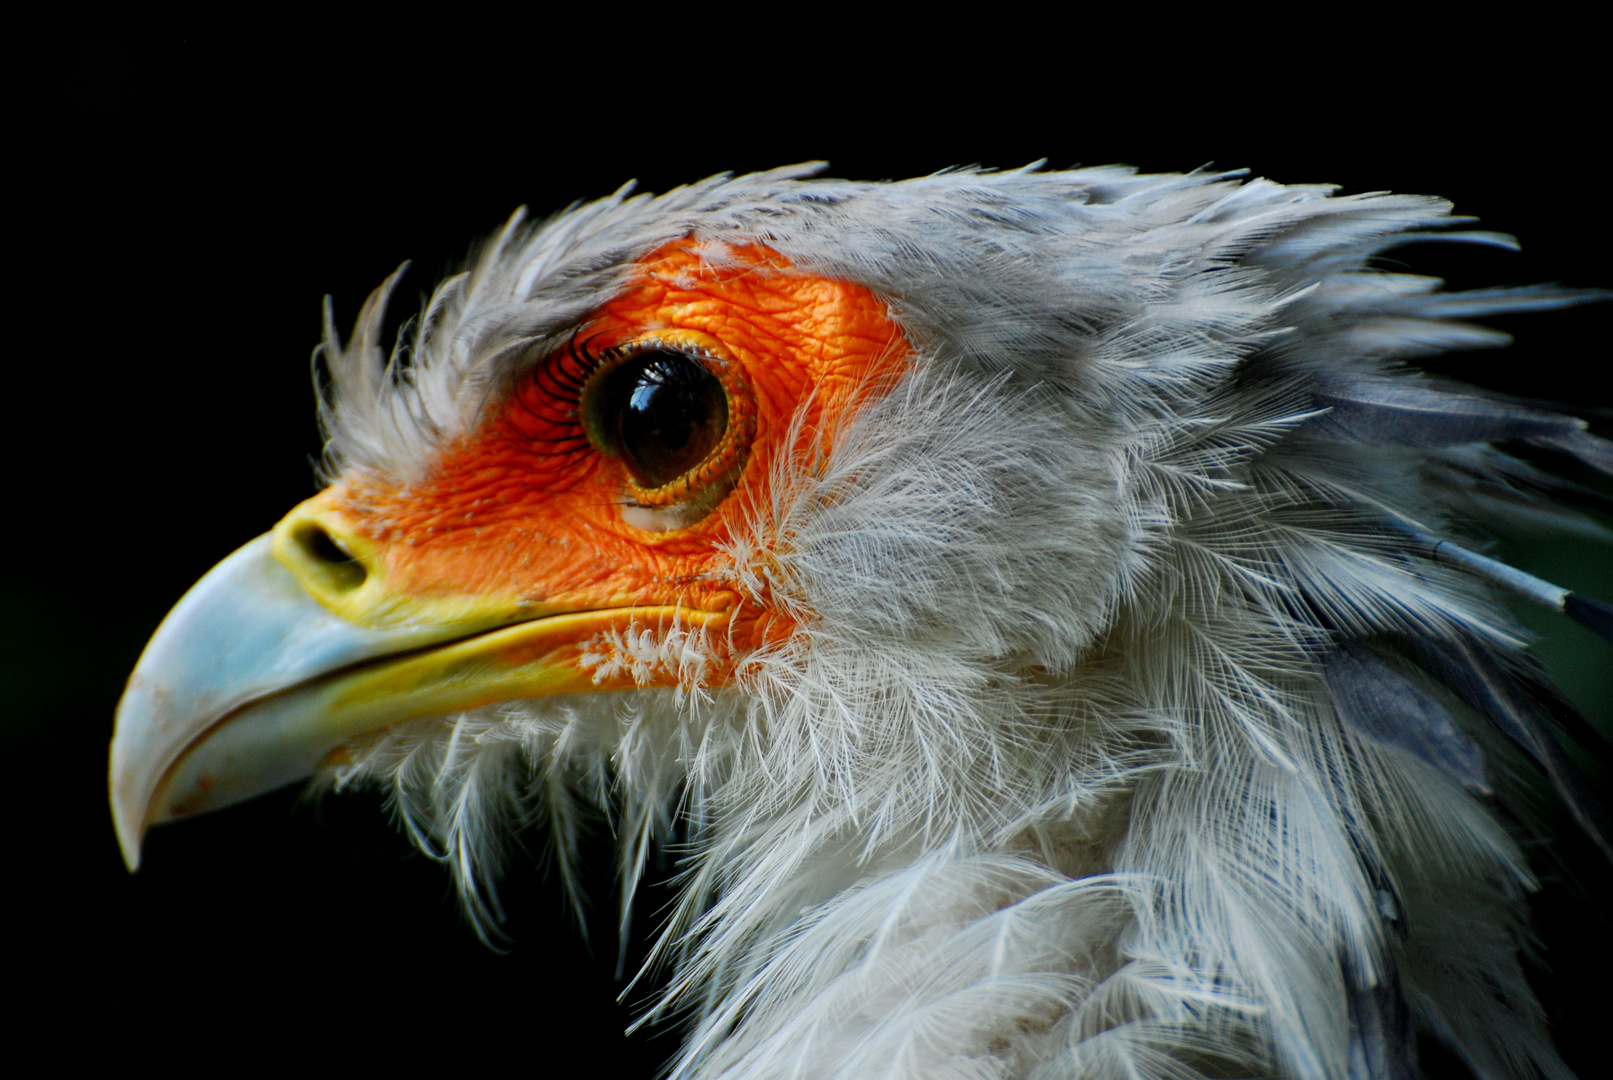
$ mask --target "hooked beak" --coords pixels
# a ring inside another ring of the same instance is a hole
[[[166,617],[140,657],[117,710],[108,777],[114,823],[127,866],[137,869],[144,832],[152,825],[218,809],[307,777],[337,758],[342,747],[354,739],[406,720],[447,714],[502,701],[637,685],[619,673],[601,679],[582,662],[588,643],[609,630],[624,632],[636,625],[706,626],[723,613],[664,607],[622,607],[553,613],[511,606],[420,605],[388,596],[363,554],[352,558],[347,544],[309,554],[307,522],[321,510],[318,497],[295,510],[278,528],[238,549],[200,580]],[[323,545],[335,530],[322,527],[312,532]]]

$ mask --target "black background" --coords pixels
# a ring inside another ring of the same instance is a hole
[[[541,1072],[562,1054],[580,1053],[612,1075],[648,1075],[675,1047],[675,1032],[623,1038],[608,869],[597,880],[590,952],[541,871],[541,834],[507,886],[512,951],[500,956],[480,945],[455,911],[444,870],[414,853],[366,795],[306,804],[286,792],[151,836],[140,875],[122,870],[106,809],[104,756],[116,697],[148,634],[191,581],[314,489],[309,459],[318,449],[307,366],[327,291],[345,327],[369,289],[404,259],[416,260],[405,291],[425,289],[521,203],[541,215],[634,178],[653,191],[710,174],[820,158],[853,179],[900,178],[955,164],[1128,163],[1150,170],[1240,166],[1277,180],[1440,194],[1525,243],[1522,254],[1413,248],[1395,256],[1460,285],[1542,281],[1613,287],[1604,164],[1608,98],[1587,31],[1540,27],[1394,27],[1322,59],[1313,52],[1325,30],[1263,44],[1245,36],[1168,55],[1151,47],[1147,13],[1124,34],[1083,26],[1055,57],[984,37],[943,47],[870,32],[856,54],[818,25],[751,39],[714,20],[631,43],[601,40],[629,15],[602,11],[587,31],[496,23],[479,33],[379,38],[77,24],[17,44],[28,74],[13,93],[7,354],[8,522],[0,614],[0,744],[9,809],[6,873],[9,1016],[21,1045],[66,1059],[294,1065],[337,1050],[375,1065],[424,1064],[440,1055],[476,1069],[507,1058]],[[1524,395],[1606,405],[1608,307],[1502,322],[1521,337],[1510,350],[1444,359],[1441,369]],[[1552,969],[1539,978],[1562,1048],[1581,1075],[1595,1075],[1606,992],[1588,981],[1611,961],[1607,921],[1556,873],[1535,904]],[[1524,612],[1581,708],[1609,727],[1613,652],[1577,627]],[[1579,541],[1505,546],[1519,564],[1613,599],[1608,547]],[[1594,868],[1581,884],[1607,896],[1608,874]]]

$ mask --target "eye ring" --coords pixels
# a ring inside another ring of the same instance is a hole
[[[589,439],[602,454],[621,461],[627,474],[624,482],[632,521],[656,532],[691,524],[707,515],[730,491],[744,465],[756,428],[756,405],[743,368],[716,339],[694,330],[657,331],[601,351],[600,362],[581,389],[579,410]]]

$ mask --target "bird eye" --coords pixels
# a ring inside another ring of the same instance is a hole
[[[679,351],[655,350],[638,353],[604,374],[598,387],[589,396],[590,411],[596,411],[597,429],[619,454],[636,481],[645,488],[661,488],[699,465],[717,446],[728,424],[727,398],[722,382],[696,359]]]
[[[729,487],[755,425],[748,390],[739,365],[704,345],[649,339],[607,351],[582,393],[582,416],[590,438],[601,451],[623,462],[629,477],[629,496],[641,507],[667,507],[692,501],[702,504],[676,516],[683,524],[697,508],[701,516]]]

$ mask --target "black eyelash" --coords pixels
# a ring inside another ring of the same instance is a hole
[[[535,403],[524,393],[517,393],[516,398],[523,410],[550,428],[564,433],[548,438],[534,436],[529,440],[547,453],[569,455],[588,449],[589,441],[580,413],[581,394],[588,380],[613,350],[597,351],[592,347],[598,335],[579,340],[580,329],[573,332],[565,348],[557,350],[544,359],[528,378],[539,392]]]

